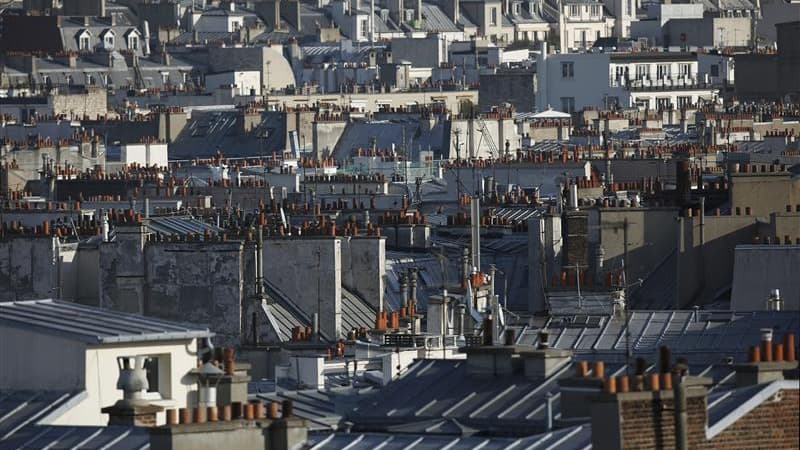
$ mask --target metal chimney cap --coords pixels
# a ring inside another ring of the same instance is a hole
[[[192,372],[201,377],[209,377],[220,376],[224,374],[224,371],[209,361],[203,364]]]

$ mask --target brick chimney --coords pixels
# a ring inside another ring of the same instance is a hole
[[[672,386],[672,374],[662,374],[654,373],[648,375],[645,390],[631,392],[627,377],[609,377],[604,380],[604,391],[591,399],[590,410],[592,430],[592,449],[597,450],[614,450],[623,449],[630,450],[671,449],[677,447],[675,437],[675,404]],[[696,448],[698,444],[706,442],[705,429],[707,422],[707,386],[713,382],[710,378],[685,376],[682,381],[685,387],[688,444],[688,448]]]
[[[736,374],[736,384],[740,387],[767,383],[785,379],[784,373],[797,368],[798,364],[796,356],[796,334],[788,333],[783,336],[782,342],[773,342],[773,333],[771,329],[763,329],[761,343],[750,348],[748,362],[735,366]]]

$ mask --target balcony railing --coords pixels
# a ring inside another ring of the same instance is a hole
[[[609,83],[610,87],[620,87],[634,91],[658,91],[681,90],[706,89],[712,88],[713,84],[709,81],[692,76],[667,76],[661,78],[651,77],[634,78],[630,79],[623,76],[610,78]]]

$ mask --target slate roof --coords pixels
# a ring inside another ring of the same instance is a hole
[[[62,426],[36,425],[39,421],[51,415],[58,416],[60,411],[70,407],[72,402],[80,400],[84,394],[76,392],[37,390],[16,390],[6,391],[0,390],[0,449],[76,448],[85,449],[117,448],[123,450],[149,448],[149,433],[143,428],[116,426],[105,427],[91,426]]]
[[[210,337],[214,334],[207,329],[158,319],[49,299],[0,303],[0,324],[7,326],[17,327],[55,334],[90,344],[131,343],[178,340]]]
[[[263,401],[276,401],[280,403],[284,400],[290,399],[293,403],[293,410],[295,415],[308,421],[309,430],[336,430],[343,419],[342,415],[336,412],[335,401],[337,396],[352,394],[352,388],[344,388],[340,389],[314,390],[287,390],[255,394],[250,398],[256,398]]]
[[[478,377],[467,374],[467,360],[446,360],[421,360],[416,362],[399,378],[362,399],[347,418],[354,423],[352,430],[363,432],[392,432],[470,435],[478,433],[512,436],[524,436],[546,430],[547,398],[551,395],[554,419],[559,420],[561,395],[559,381],[574,376],[573,363],[566,363],[546,379],[529,377],[519,374]],[[712,393],[730,390],[735,382],[733,368],[725,364],[691,364],[688,371],[692,374],[712,378]],[[621,362],[606,361],[606,376],[619,376],[633,369]],[[651,373],[658,368],[651,364],[644,372]]]
[[[178,136],[169,146],[169,153],[170,159],[186,159],[198,157],[209,157],[220,151],[232,157],[251,156],[266,154],[270,154],[274,151],[282,151],[284,147],[284,122],[278,112],[269,112],[262,114],[262,120],[256,128],[246,133],[239,130],[237,123],[237,112],[233,110],[215,111],[202,111],[194,110],[186,125]],[[260,135],[265,138],[259,140]]]
[[[461,31],[455,23],[443,12],[439,6],[427,3],[422,3],[422,13],[423,21],[422,28],[424,31],[437,32],[457,32]]]
[[[544,449],[585,450],[591,446],[591,427],[587,425],[580,425],[534,436],[522,438],[496,438],[480,437],[446,436],[429,433],[419,434],[346,433],[309,433],[308,448],[315,450],[341,450],[357,448],[390,450],[411,449],[448,449],[459,450],[463,449],[500,450]]]
[[[633,354],[648,356],[657,352],[660,345],[668,345],[674,354],[684,356],[691,362],[720,362],[730,357],[739,362],[745,361],[748,347],[760,342],[762,328],[771,328],[777,336],[800,330],[800,316],[791,311],[769,312],[744,312],[700,310],[694,311],[637,311],[629,311],[629,325],[630,335],[627,339]],[[574,314],[567,316],[555,316],[548,319],[542,326],[550,331],[550,342],[553,347],[572,350],[583,357],[587,355],[601,355],[605,358],[624,358],[626,346],[626,328],[624,318],[607,315]],[[518,343],[528,345],[538,345],[538,325],[522,331]]]

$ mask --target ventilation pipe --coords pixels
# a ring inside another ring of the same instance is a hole
[[[150,37],[151,39],[150,33],[149,22],[146,20],[143,21],[144,40],[143,53],[145,56],[149,56],[150,52]]]
[[[569,206],[570,210],[574,211],[578,211],[578,195],[577,184],[571,182],[569,189],[570,189],[569,194]]]
[[[783,301],[780,295],[779,289],[771,289],[769,297],[767,303],[767,310],[772,311],[781,311],[783,308]]]
[[[108,216],[107,212],[101,209],[100,212],[102,223],[101,227],[102,231],[102,238],[103,242],[109,242],[109,223]]]
[[[480,201],[477,197],[473,197],[471,203],[471,234],[472,266],[479,271],[481,266],[480,251]]]

